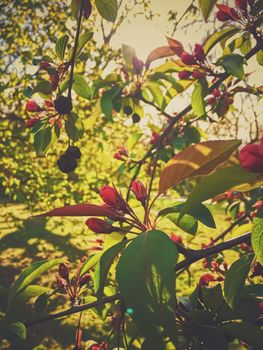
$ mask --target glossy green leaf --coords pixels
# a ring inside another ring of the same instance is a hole
[[[52,91],[51,83],[48,81],[42,80],[44,81],[40,81],[35,88],[35,92],[41,93],[45,95],[49,95],[53,92]]]
[[[219,60],[218,64],[222,65],[225,70],[227,73],[236,77],[241,80],[244,79],[244,70],[243,66],[244,62],[244,57],[238,54],[231,54],[226,56],[225,56]]]
[[[199,0],[199,6],[201,10],[205,21],[207,21],[208,18],[215,5],[217,1],[215,0]]]
[[[262,66],[263,64],[263,50],[259,50],[256,55],[256,57],[258,64]]]
[[[90,32],[86,31],[85,33],[81,34],[79,38],[78,45],[76,53],[76,56],[79,56],[83,49],[85,45],[88,41],[92,39],[93,35],[93,32]],[[69,51],[68,55],[69,59],[69,61],[72,57],[73,52],[73,48],[72,47]]]
[[[9,292],[8,299],[9,306],[12,302],[13,302],[16,297],[29,285],[37,279],[41,274],[64,261],[62,260],[64,259],[51,259],[53,260],[48,260],[36,262],[31,265],[25,270],[22,273],[12,286]]]
[[[201,203],[207,200],[236,186],[243,184],[252,183],[261,177],[261,174],[254,173],[246,171],[242,167],[238,165],[233,166],[216,170],[215,172],[203,178],[196,186],[189,196],[182,211],[182,215],[185,213],[190,213],[192,209],[196,207]]]
[[[121,90],[118,86],[114,86],[111,90],[106,91],[101,98],[101,99],[100,103],[102,112],[103,112],[108,120],[112,120],[113,101],[117,96],[120,92]]]
[[[165,216],[178,227],[184,231],[190,234],[195,235],[197,231],[198,227],[198,221],[193,217],[187,214],[185,215],[179,220],[180,214],[181,213],[171,213]]]
[[[37,297],[42,294],[51,290],[50,288],[39,285],[29,285],[23,289],[21,293],[20,292],[12,303],[12,308],[17,307],[19,304],[20,306],[22,305],[32,298]]]
[[[73,77],[73,83],[72,87],[75,92],[77,95],[86,99],[90,99],[91,97],[91,91],[89,86],[87,82],[83,76],[79,74],[75,73]]]
[[[253,350],[258,350],[262,349],[263,339],[263,330],[258,327],[247,322],[237,322],[233,323],[229,323],[225,324],[220,327],[223,333],[236,339],[238,339],[250,345],[255,349]]]
[[[205,106],[204,97],[207,95],[208,91],[208,87],[207,82],[205,78],[201,78],[203,79],[198,80],[195,84],[194,90],[193,90],[191,98],[191,104],[194,112],[196,113],[197,117],[201,117],[201,116],[205,115],[206,111],[205,110]]]
[[[239,32],[239,29],[233,26],[232,26],[225,29],[216,32],[209,37],[204,44],[204,50],[207,55],[217,43],[231,37],[235,34]]]
[[[176,327],[174,315],[175,303],[175,267],[178,257],[178,253],[176,247],[166,234],[160,231],[149,231],[141,234],[130,243],[123,252],[117,266],[116,276],[120,291],[127,308],[131,308],[133,312],[131,316],[146,338],[146,344],[150,343],[154,338],[157,343],[160,338],[160,327],[162,326],[164,331],[174,344],[177,342],[176,333]],[[164,349],[163,345],[160,349]]]
[[[26,338],[26,328],[24,324],[20,322],[15,322],[13,323],[0,325],[0,336],[7,339],[11,341],[19,339],[25,340]]]
[[[65,122],[65,129],[68,136],[71,140],[76,141],[82,137],[84,133],[84,127],[82,122],[80,118],[76,113],[72,112],[71,113],[71,114],[67,116],[67,118]]]
[[[253,221],[253,226],[251,239],[252,247],[255,253],[255,255],[258,261],[263,265],[263,210],[261,209]]]
[[[55,50],[57,55],[63,62],[64,58],[66,48],[69,38],[69,36],[68,35],[64,35],[58,39],[55,46]]]
[[[113,262],[116,257],[121,251],[124,248],[128,241],[127,240],[119,243],[111,247],[103,252],[97,264],[96,265],[94,276],[94,290],[96,295],[99,299],[102,298],[105,284],[110,268]]]
[[[253,259],[253,255],[249,254],[251,255],[246,255],[235,261],[227,272],[225,277],[224,288],[224,293],[226,300],[228,304],[231,308],[234,308],[236,302],[239,296],[239,292],[241,291],[245,283],[245,281],[249,272],[251,264]]]
[[[102,18],[106,19],[108,21],[113,22],[116,20],[118,11],[118,5],[117,0],[95,0],[95,4],[99,13],[100,14]]]
[[[41,129],[37,132],[34,135],[34,142],[33,142],[35,150],[37,154],[37,155],[44,154],[46,153],[51,143],[52,137],[52,129],[49,125],[43,129]]]

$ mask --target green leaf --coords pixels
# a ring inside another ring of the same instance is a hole
[[[202,343],[205,345],[205,349],[222,350],[228,350],[228,342],[226,338],[221,330],[215,327],[209,326],[203,326],[200,331],[200,338],[202,339]]]
[[[256,57],[258,64],[262,66],[263,64],[263,50],[259,50],[256,55]]]
[[[244,57],[238,54],[231,54],[226,56],[225,56],[219,60],[218,64],[222,65],[225,70],[227,73],[236,77],[241,80],[244,79],[244,70],[243,66],[244,62]]]
[[[237,322],[235,323],[228,323],[220,327],[223,333],[236,339],[238,339],[250,345],[255,349],[253,350],[258,350],[262,349],[263,339],[263,331],[258,327],[247,322]]]
[[[73,83],[72,87],[75,92],[77,95],[86,99],[91,99],[91,91],[89,86],[87,82],[83,76],[79,74],[75,73],[74,74],[73,79]]]
[[[215,5],[217,1],[218,0],[199,0],[199,6],[202,12],[204,18],[206,22],[208,18]]]
[[[29,285],[23,289],[22,292],[20,292],[12,303],[12,308],[16,307],[18,305],[22,305],[32,298],[37,297],[42,294],[51,290],[50,288],[38,285]]]
[[[206,112],[205,110],[205,106],[204,97],[207,95],[208,91],[208,87],[207,82],[205,78],[202,78],[196,82],[194,88],[191,98],[191,104],[193,109],[197,116],[198,117],[204,116]]]
[[[43,129],[40,129],[39,131],[34,134],[34,142],[33,142],[35,150],[37,154],[38,155],[45,154],[47,151],[51,143],[52,137],[51,125],[50,127],[49,125]]]
[[[201,135],[199,129],[196,127],[191,126],[187,128],[186,128],[184,132],[184,137],[185,137],[187,142],[192,143],[199,143],[201,140]]]
[[[1,325],[0,328],[0,335],[7,339],[11,341],[16,340],[17,340],[17,338],[24,340],[26,339],[26,328],[24,324],[20,322],[13,322],[15,323]]]
[[[107,276],[109,272],[111,266],[113,262],[117,255],[118,255],[128,242],[129,241],[125,240],[115,245],[104,251],[99,260],[96,266],[94,276],[94,290],[96,295],[99,299],[102,298]]]
[[[201,289],[202,297],[203,301],[207,308],[213,312],[214,313],[216,313],[220,307],[221,307],[224,302],[221,285],[219,284],[218,284],[214,287],[202,287]]]
[[[101,99],[100,103],[102,112],[103,112],[108,120],[112,120],[112,116],[113,102],[114,98],[119,94],[121,90],[120,87],[116,86],[115,86],[110,90],[106,91],[101,98]]]
[[[175,317],[175,267],[178,257],[178,253],[176,247],[166,234],[160,231],[149,231],[141,234],[130,243],[123,252],[121,257],[117,266],[116,275],[117,280],[121,294],[125,302],[126,307],[133,309],[132,317],[146,339],[145,345],[151,343],[153,348],[164,349],[164,346],[160,340],[162,337],[160,334],[160,327],[163,327],[163,331],[171,340],[173,344],[177,343]],[[155,346],[152,342],[159,344]]]
[[[43,273],[53,267],[63,262],[63,259],[51,259],[53,260],[48,260],[36,262],[31,265],[25,270],[22,273],[12,286],[9,292],[8,299],[8,304],[10,305],[21,292],[29,285],[33,282]]]
[[[263,265],[263,210],[261,209],[253,221],[253,226],[251,239],[252,247],[255,253],[255,255],[258,261]]]
[[[57,55],[63,62],[64,58],[66,48],[69,38],[69,36],[68,35],[64,35],[58,39],[55,46],[55,50]]]
[[[80,118],[76,113],[72,112],[67,116],[67,118],[65,122],[65,129],[68,136],[71,140],[76,141],[80,139],[83,136],[84,132],[84,127],[82,122]]]
[[[180,215],[187,213],[191,213],[191,210],[199,205],[206,200],[207,200],[236,186],[243,184],[252,183],[262,176],[261,174],[254,173],[246,171],[242,167],[238,165],[233,166],[216,170],[215,172],[205,177],[198,183],[194,189],[190,194]]]
[[[90,32],[86,31],[86,32],[81,35],[80,35],[78,43],[77,51],[76,52],[76,56],[79,56],[86,43],[93,37],[93,32]],[[73,48],[71,48],[68,54],[69,60],[71,60],[73,53]]]
[[[41,93],[45,95],[49,95],[53,92],[52,91],[51,83],[48,81],[42,80],[44,81],[40,81],[35,88],[35,92]]]
[[[72,15],[76,20],[78,17],[78,16],[80,8],[80,1],[82,0],[71,0],[71,11]]]
[[[230,307],[233,308],[240,295],[239,291],[240,292],[244,286],[247,275],[248,275],[253,258],[253,254],[245,255],[233,263],[230,268],[227,272],[225,277],[224,288],[224,294],[227,302]]]
[[[45,292],[40,295],[39,295],[34,304],[34,311],[38,314],[42,314],[46,308],[50,297],[51,297],[52,293],[52,291],[48,291],[46,292]]]
[[[184,231],[190,234],[195,235],[197,231],[198,227],[198,223],[196,219],[193,217],[187,214],[185,215],[179,220],[180,216],[180,213],[173,213],[166,215],[166,217],[177,226]]]
[[[231,37],[235,34],[239,32],[239,29],[233,26],[229,27],[220,31],[218,31],[213,34],[208,38],[204,44],[204,50],[207,55],[212,49],[215,45],[221,41]]]
[[[101,16],[102,17],[108,21],[113,22],[116,20],[118,11],[118,5],[117,0],[95,0],[95,4],[99,13]]]

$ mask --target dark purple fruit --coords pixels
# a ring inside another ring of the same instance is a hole
[[[132,119],[134,123],[138,123],[140,120],[140,116],[136,113],[135,112],[132,116]]]
[[[57,162],[57,165],[61,172],[65,173],[69,173],[75,170],[77,166],[77,161],[75,157],[71,154],[66,152],[66,153],[61,156]]]
[[[130,115],[134,112],[133,111],[132,107],[128,106],[125,106],[124,109],[124,114],[126,115]]]
[[[71,99],[68,98],[68,97],[61,95],[54,101],[54,105],[56,110],[59,114],[69,114],[71,112],[72,108],[72,104]]]
[[[80,159],[81,155],[81,151],[80,151],[79,147],[75,146],[69,146],[66,152],[67,154],[67,152],[71,154],[75,159]]]

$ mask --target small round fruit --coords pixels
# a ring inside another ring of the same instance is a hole
[[[124,114],[127,115],[131,115],[133,112],[133,110],[131,106],[125,106],[124,109]]]
[[[75,159],[80,159],[81,155],[81,151],[80,151],[79,147],[75,146],[69,146],[66,152],[67,154],[67,152],[72,155]]]
[[[77,165],[77,161],[75,157],[68,153],[66,153],[62,155],[57,162],[57,165],[61,172],[65,173],[69,173],[76,169]]]
[[[134,123],[139,123],[140,119],[140,116],[136,113],[135,112],[132,116],[132,119]]]
[[[71,99],[68,98],[68,97],[61,95],[54,101],[54,105],[56,110],[59,114],[69,114],[71,112],[72,108],[72,104]]]

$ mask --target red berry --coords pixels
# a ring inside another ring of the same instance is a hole
[[[182,71],[178,73],[178,77],[181,79],[186,79],[190,77],[192,73],[189,71],[183,70],[185,71]]]
[[[181,56],[181,59],[184,64],[188,65],[192,65],[196,64],[196,61],[194,56],[186,52],[183,52]]]
[[[175,234],[171,234],[170,238],[174,243],[178,244],[182,244],[182,237]]]
[[[206,286],[210,283],[208,282],[212,282],[215,281],[215,277],[211,274],[210,273],[206,273],[204,274],[200,277],[199,284],[201,286]]]
[[[248,144],[240,150],[239,157],[240,165],[245,169],[252,172],[263,172],[263,154],[261,150],[261,146],[257,144]]]

